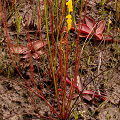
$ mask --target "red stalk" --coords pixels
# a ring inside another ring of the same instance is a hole
[[[43,96],[37,93],[33,90],[32,90],[30,86],[30,81],[28,84],[20,72],[17,66],[16,67],[16,63],[14,61],[10,48],[10,40],[7,29],[6,20],[6,14],[5,16],[5,20],[4,20],[2,12],[1,1],[1,0],[0,1],[0,10],[2,18],[2,21],[4,26],[5,32],[7,39],[7,44],[10,55],[12,60],[13,64],[15,67],[17,71],[27,86],[29,91],[29,93],[32,92],[44,100],[53,112],[61,119],[61,117],[56,111],[48,102]],[[31,67],[31,76],[32,74],[31,80],[33,77],[33,66],[31,62],[31,53],[29,52],[29,59]],[[29,44],[31,42],[29,38],[29,33],[27,35],[28,39]],[[31,97],[30,93],[29,95],[34,105],[34,103],[33,98]],[[36,84],[34,82],[33,80],[34,86],[36,86]],[[6,5],[5,7],[5,14],[6,12]],[[28,48],[29,46],[29,50],[31,49],[29,45]],[[29,28],[28,27],[28,32],[29,32]],[[39,90],[38,92],[40,92]]]

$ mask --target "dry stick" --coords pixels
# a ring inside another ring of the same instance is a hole
[[[98,67],[98,76],[100,72],[101,62],[102,52],[99,53],[98,62],[99,60]],[[98,95],[102,95],[101,94],[99,90],[99,88],[96,84],[96,81],[98,81],[98,77],[97,80],[93,82],[94,85],[96,90],[98,91]],[[95,92],[94,90],[93,98],[94,98]]]
[[[98,76],[100,72],[101,63],[102,59],[101,61],[102,57],[102,52],[100,52],[99,54],[99,58],[98,71]],[[100,95],[99,87],[97,86],[96,86],[98,90],[98,94]],[[97,80],[98,82],[98,79]]]

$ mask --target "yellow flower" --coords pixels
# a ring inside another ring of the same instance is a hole
[[[73,11],[72,0],[68,0],[70,1],[66,2],[66,5],[68,5],[69,13]]]
[[[69,31],[71,27],[72,19],[70,18],[72,18],[70,14],[69,13],[66,17],[67,19],[67,23],[68,25],[67,30]]]

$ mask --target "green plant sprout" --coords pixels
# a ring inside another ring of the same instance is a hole
[[[105,73],[107,76],[107,77],[104,82],[104,87],[106,88],[108,84],[108,78],[110,70],[109,70]]]
[[[21,23],[22,17],[20,15],[19,19],[17,13],[18,15],[17,10],[16,0],[14,1],[15,5],[15,17],[16,15],[15,19],[16,17],[15,21],[17,28],[17,40],[18,52],[19,54],[19,34]],[[18,59],[17,57],[18,61],[17,59],[19,65],[19,55],[18,53]]]
[[[107,120],[111,119],[110,118],[110,114],[111,104],[111,100],[110,102],[109,111],[108,112],[108,116]]]
[[[75,120],[78,120],[78,115],[75,110],[73,113],[72,111],[73,117],[74,115]]]
[[[115,112],[115,114],[114,113],[113,120],[115,120],[116,119],[117,114],[119,114],[119,111],[120,111],[120,104],[117,111]],[[119,116],[120,116],[120,115]]]
[[[108,41],[108,37],[110,29],[111,19],[110,21],[111,15],[111,10],[109,13],[109,18],[107,31],[107,39]]]
[[[101,14],[102,14],[101,18],[103,18],[103,17],[106,12],[104,8],[104,4],[106,3],[106,0],[101,0],[100,3],[102,7],[100,9]]]

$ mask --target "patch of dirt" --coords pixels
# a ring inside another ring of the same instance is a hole
[[[0,120],[39,120],[39,118],[35,111],[33,104],[32,105],[31,101],[29,97],[29,94],[27,90],[28,89],[26,89],[22,87],[16,82],[17,80],[8,79],[4,77],[0,76]],[[49,109],[48,106],[45,105],[44,102],[39,100],[38,103],[37,101],[40,111],[41,111],[40,114],[43,115],[46,113],[44,112],[48,112]]]

